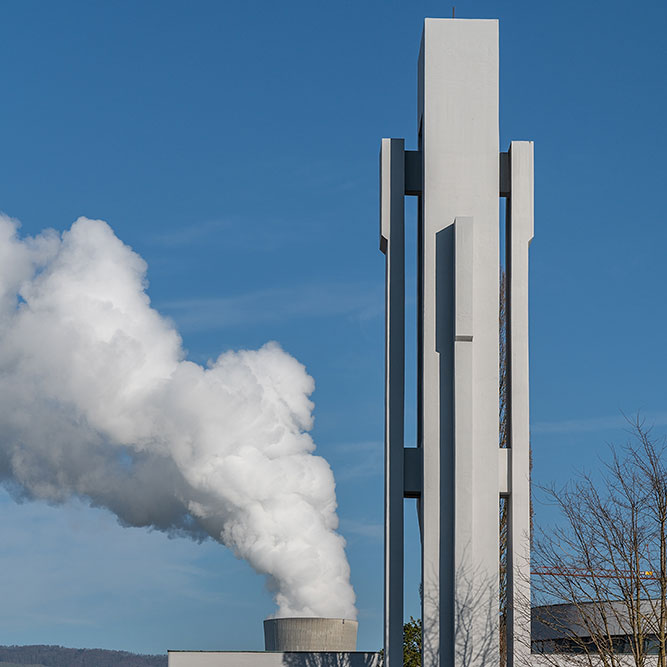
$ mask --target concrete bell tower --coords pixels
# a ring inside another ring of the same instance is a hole
[[[533,142],[511,142],[507,152],[500,152],[498,97],[498,21],[492,20],[425,19],[419,59],[417,150],[405,150],[404,139],[383,139],[381,149],[381,248],[386,256],[385,525],[385,666],[402,666],[404,497],[417,498],[422,550],[423,667],[486,667],[499,664],[499,502],[504,495],[509,505],[508,598],[508,667],[515,667],[530,651],[530,544],[528,317],[528,248],[533,235]],[[417,392],[418,424],[415,447],[405,447],[404,426],[405,309],[404,196],[418,196]],[[506,198],[504,261],[507,279],[508,449],[499,449],[499,346],[500,198]]]

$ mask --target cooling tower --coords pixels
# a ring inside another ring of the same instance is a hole
[[[334,618],[279,618],[264,620],[265,651],[356,651],[356,646],[358,622],[353,620]]]

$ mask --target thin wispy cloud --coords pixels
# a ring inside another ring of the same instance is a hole
[[[235,250],[268,251],[275,252],[276,248],[299,245],[306,245],[312,241],[312,237],[325,223],[311,220],[305,221],[290,220],[288,223],[280,219],[273,220],[270,225],[265,222],[252,222],[246,219],[229,219],[225,218],[199,221],[168,229],[149,235],[147,242],[170,249],[179,249],[185,246],[200,246],[224,239],[224,246]]]
[[[42,624],[46,623],[55,625],[76,626],[83,626],[98,627],[101,625],[89,617],[72,617],[64,616],[60,613],[53,613],[49,614],[30,612],[23,615],[25,619],[31,619],[35,622]]]
[[[176,228],[167,230],[151,237],[152,241],[160,245],[171,247],[181,247],[185,245],[195,245],[201,243],[208,242],[212,236],[217,236],[223,233],[227,234],[233,228],[233,224],[229,221],[217,220],[206,220]]]
[[[338,317],[349,317],[365,320],[381,315],[383,311],[382,285],[373,283],[322,283],[264,289],[227,297],[200,298],[170,301],[156,304],[157,309],[168,315],[177,323],[180,330],[191,332],[217,330],[235,327],[317,318]]]
[[[620,412],[615,415],[610,415],[580,419],[536,422],[531,425],[531,433],[536,434],[566,434],[599,432],[613,430],[625,430],[629,427],[628,419]],[[667,413],[642,413],[641,418],[645,420],[647,426],[667,426]]]
[[[381,523],[368,521],[340,518],[340,530],[343,535],[352,535],[378,541],[384,539],[384,527]]]
[[[334,467],[336,480],[339,484],[363,478],[381,476],[383,472],[383,444],[378,441],[366,441],[364,442],[346,443],[335,446],[328,451],[328,457]]]

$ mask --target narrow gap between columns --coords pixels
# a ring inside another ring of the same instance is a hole
[[[499,202],[499,263],[500,267],[499,278],[499,448],[510,448],[509,425],[508,385],[509,379],[509,352],[508,348],[509,334],[509,312],[507,250],[509,242],[508,217],[508,198],[500,197]],[[508,657],[508,625],[507,586],[509,502],[509,497],[499,497],[499,621],[500,667],[507,667]]]
[[[418,334],[417,330],[418,310],[418,245],[417,234],[419,197],[410,196],[405,198],[405,360],[404,447],[413,447],[417,445],[418,414],[417,401]],[[421,617],[421,541],[416,500],[408,497],[405,501],[404,514],[404,622],[409,623],[413,617],[418,624]]]

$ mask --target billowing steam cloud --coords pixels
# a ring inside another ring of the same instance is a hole
[[[62,236],[50,230],[34,238],[20,239],[15,221],[0,216],[0,479],[16,495],[58,503],[74,495],[114,512],[122,523],[215,538],[266,576],[278,607],[277,615],[356,617],[343,538],[335,532],[338,524],[333,476],[327,461],[312,454],[314,446],[310,436],[313,382],[302,365],[272,342],[256,351],[226,352],[206,368],[185,360],[180,338],[170,323],[152,309],[145,291],[145,261],[119,240],[105,222],[80,218]]]

